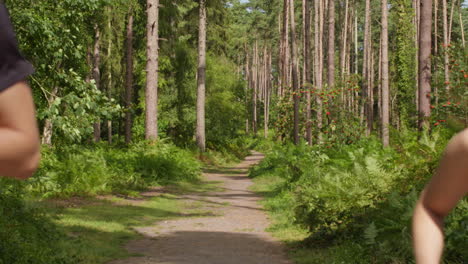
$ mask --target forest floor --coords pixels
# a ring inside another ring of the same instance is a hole
[[[190,193],[177,196],[183,203],[197,210],[199,217],[190,210],[185,211],[186,215],[173,220],[160,221],[148,226],[134,228],[143,237],[131,241],[124,247],[135,257],[113,261],[108,264],[222,264],[237,264],[241,263],[252,264],[288,264],[292,263],[286,256],[286,249],[281,243],[265,230],[270,224],[267,214],[259,203],[262,197],[248,188],[254,183],[247,177],[249,168],[257,164],[264,157],[259,153],[255,152],[241,163],[233,167],[210,169],[205,170],[203,181],[209,185],[216,184],[216,188],[203,192]]]

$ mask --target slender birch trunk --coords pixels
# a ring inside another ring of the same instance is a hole
[[[452,0],[451,3],[451,8],[449,21],[448,32],[448,43],[451,43],[451,37],[453,22],[454,11],[455,5],[458,1],[456,0]]]
[[[147,0],[147,56],[146,75],[145,100],[146,104],[145,115],[145,137],[147,140],[156,141],[158,138],[158,112],[157,108],[158,102],[158,72],[159,64],[158,66],[159,52],[159,0]]]
[[[207,21],[206,4],[206,0],[200,0],[199,11],[199,29],[198,52],[198,73],[197,106],[197,116],[196,139],[197,145],[201,153],[202,152],[206,152],[205,123],[205,92],[206,86],[206,47]]]
[[[461,10],[460,8],[459,15],[459,20],[461,31],[462,43],[462,47],[465,48],[465,40],[464,27],[464,23],[463,23]]]

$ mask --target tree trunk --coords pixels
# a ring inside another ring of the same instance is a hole
[[[43,145],[52,146],[53,129],[53,125],[52,120],[48,118],[45,121],[42,138],[41,142]],[[47,100],[49,107],[54,103],[56,96],[58,92],[58,88],[59,87],[55,86],[51,93],[47,98]]]
[[[460,8],[459,15],[459,20],[461,31],[462,43],[462,47],[465,48],[465,40],[464,27],[464,23],[463,23],[461,10]]]
[[[348,30],[348,19],[349,13],[348,9],[349,4],[349,0],[346,0],[345,3],[345,15],[344,26],[342,43],[341,60],[340,67],[341,73],[341,77],[342,81],[344,81],[346,73],[345,67],[346,59],[347,36]]]
[[[370,65],[371,59],[371,42],[370,38],[371,26],[371,17],[370,0],[366,0],[365,13],[365,25],[364,34],[363,67],[362,71],[363,81],[362,92],[363,96],[362,96],[361,117],[362,120],[366,119],[367,128],[366,131],[366,135],[369,136],[371,131],[372,125],[371,101],[370,87],[370,75],[369,73],[371,69]]]
[[[328,32],[328,88],[333,90],[335,78],[335,0],[330,0],[329,2],[328,9],[329,13]]]
[[[146,74],[147,72],[146,81],[146,91],[145,98],[146,104],[145,137],[147,140],[156,141],[158,138],[158,113],[157,109],[158,101],[158,75],[159,43],[159,0],[147,0],[147,57]]]
[[[198,78],[197,101],[197,118],[196,137],[196,141],[200,151],[205,153],[206,149],[205,128],[205,103],[206,69],[206,31],[207,25],[206,4],[206,0],[200,0],[199,21],[199,34],[198,57]]]
[[[113,79],[112,72],[112,62],[111,64],[110,59],[112,56],[112,41],[111,37],[109,37],[108,42],[108,52],[107,56],[108,62],[107,61],[108,70],[107,68],[108,73],[107,78],[108,83],[107,84],[107,96],[109,100],[112,98],[112,90],[113,82],[112,77]],[[112,124],[112,120],[110,119],[111,120],[107,120],[107,131],[108,137],[107,135],[108,143],[112,145],[113,137],[112,131],[113,133]],[[108,24],[108,29],[110,33],[112,30],[112,21],[111,17],[109,17]],[[111,13],[113,9],[109,8],[109,13]],[[112,34],[109,35],[112,36]]]
[[[317,136],[319,145],[322,143],[322,130],[321,132],[323,119],[322,113],[323,111],[323,102],[321,92],[322,94],[322,74],[321,61],[320,63],[322,50],[321,42],[320,38],[322,37],[321,22],[321,10],[320,12],[321,5],[318,1],[314,1],[314,13],[315,11],[314,20],[314,44],[315,54],[314,58],[315,72],[316,99],[317,109],[316,113],[317,117],[317,129],[318,133]]]
[[[294,142],[296,145],[299,144],[300,139],[299,136],[299,95],[300,97],[299,88],[299,71],[298,56],[298,52],[296,42],[296,30],[295,19],[294,0],[290,0],[290,14],[291,20],[290,18],[291,24],[291,45],[292,53],[291,51],[292,71],[292,81],[294,94]]]
[[[434,55],[436,56],[438,53],[438,16],[438,4],[439,0],[434,0],[434,39],[435,37],[434,44]],[[420,13],[418,18],[420,19]],[[419,43],[418,44],[419,46]]]
[[[429,127],[429,119],[431,114],[430,101],[429,95],[431,91],[431,37],[432,15],[432,0],[421,0],[420,18],[420,22],[419,65],[419,104],[420,108],[419,113],[419,129],[422,130]]]
[[[388,46],[388,5],[387,0],[382,0],[382,29],[381,33],[382,35],[381,42],[382,40],[381,49],[381,65],[382,73],[381,77],[382,97],[382,142],[385,147],[389,145],[389,118],[390,114],[389,109],[389,100],[390,96],[389,89],[389,69]]]
[[[454,11],[455,5],[457,2],[457,0],[452,0],[451,6],[451,10],[450,14],[448,30],[448,43],[451,43],[451,37],[453,21]]]
[[[283,3],[283,20],[282,37],[283,47],[281,59],[282,61],[282,67],[281,71],[282,85],[281,89],[282,91],[281,95],[284,96],[286,89],[289,84],[288,82],[289,68],[289,35],[288,37],[289,29],[289,7],[288,0],[284,0]]]
[[[100,71],[100,38],[101,40],[100,31],[98,25],[95,25],[95,39],[93,57],[93,79],[98,90],[99,88],[100,90],[100,80],[101,76]],[[101,139],[101,123],[99,119],[94,123],[94,142],[99,142]]]
[[[134,19],[132,10],[128,18],[127,30],[126,41],[126,74],[125,97],[125,105],[126,109],[125,120],[125,140],[126,144],[130,143],[132,139],[132,121],[133,99],[133,25]]]
[[[415,0],[414,2],[415,16],[414,22],[415,26],[415,34],[414,38],[415,42],[415,50],[418,50],[419,36],[420,27],[419,29],[420,6],[420,0]],[[415,98],[416,112],[419,112],[419,92],[417,88],[415,90]],[[418,72],[418,54],[419,53],[415,52],[415,72]],[[419,83],[418,85],[419,79],[417,74],[414,76],[415,80],[416,87],[419,87]]]
[[[268,83],[269,69],[268,65],[269,63],[269,56],[265,46],[264,51],[264,64],[263,62],[264,68],[263,72],[264,86],[264,137],[268,139],[268,125],[269,121],[268,118],[268,114],[269,108],[268,110],[269,104],[269,92],[270,88]]]
[[[256,41],[255,43],[252,68],[252,85],[253,89],[252,100],[253,101],[252,108],[253,106],[252,113],[252,127],[254,135],[255,136],[256,136],[258,131],[257,124],[257,110],[258,90],[258,42]]]
[[[310,21],[310,5],[309,0],[303,0],[303,13],[304,19],[303,17],[304,37],[304,69],[304,85],[306,92],[307,101],[306,110],[306,138],[309,145],[312,145],[311,112],[311,73],[310,58],[311,60],[310,54],[311,50],[310,43],[311,38]]]
[[[358,56],[359,58],[358,47],[358,23],[357,10],[355,10],[355,31],[354,36],[355,38],[354,43],[355,63],[355,71],[354,71],[356,75],[359,73],[359,61]]]
[[[249,106],[248,95],[247,97],[250,87],[251,89],[251,74],[250,61],[249,52],[247,48],[247,47],[246,43],[244,48],[245,50],[246,58],[245,73],[246,77],[247,85],[245,89],[245,97],[246,117],[246,125],[245,130],[247,135],[250,131],[249,130],[249,120],[248,115],[249,111],[248,104]]]
[[[448,38],[448,34],[447,13],[447,0],[442,0],[443,7],[443,25],[444,45],[444,74],[445,86],[446,90],[450,90],[449,81],[449,64],[448,45],[449,43]]]

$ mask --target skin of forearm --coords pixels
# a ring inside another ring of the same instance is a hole
[[[413,237],[415,256],[418,264],[433,264],[440,263],[444,245],[443,220],[456,205],[458,201],[464,197],[468,190],[468,129],[466,129],[455,136],[449,143],[436,173],[424,190],[415,208],[413,219]]]
[[[22,179],[31,177],[38,165],[40,154],[39,135],[35,115],[35,110],[31,90],[26,82],[19,82],[0,93],[0,176]]]
[[[35,137],[21,131],[16,131],[9,128],[0,128],[0,175],[2,176],[20,179],[24,179],[31,176],[37,168],[40,156],[39,146]]]
[[[413,229],[414,251],[417,264],[439,264],[443,251],[444,245],[443,222],[443,216],[438,215],[433,212],[423,204],[423,197],[417,204],[415,210],[413,220]]]

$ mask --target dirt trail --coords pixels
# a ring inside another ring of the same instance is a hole
[[[186,201],[196,203],[203,202],[203,209],[213,212],[213,216],[198,218],[185,218],[169,221],[159,222],[152,226],[136,229],[146,238],[130,242],[126,247],[130,252],[143,256],[110,262],[109,264],[288,264],[292,263],[286,258],[283,245],[274,239],[265,230],[269,224],[266,214],[258,203],[261,197],[247,189],[253,183],[247,176],[247,169],[258,163],[264,157],[259,153],[254,153],[235,167],[225,169],[221,172],[208,172],[203,174],[207,182],[217,181],[221,182],[222,191],[185,195],[181,197]]]

